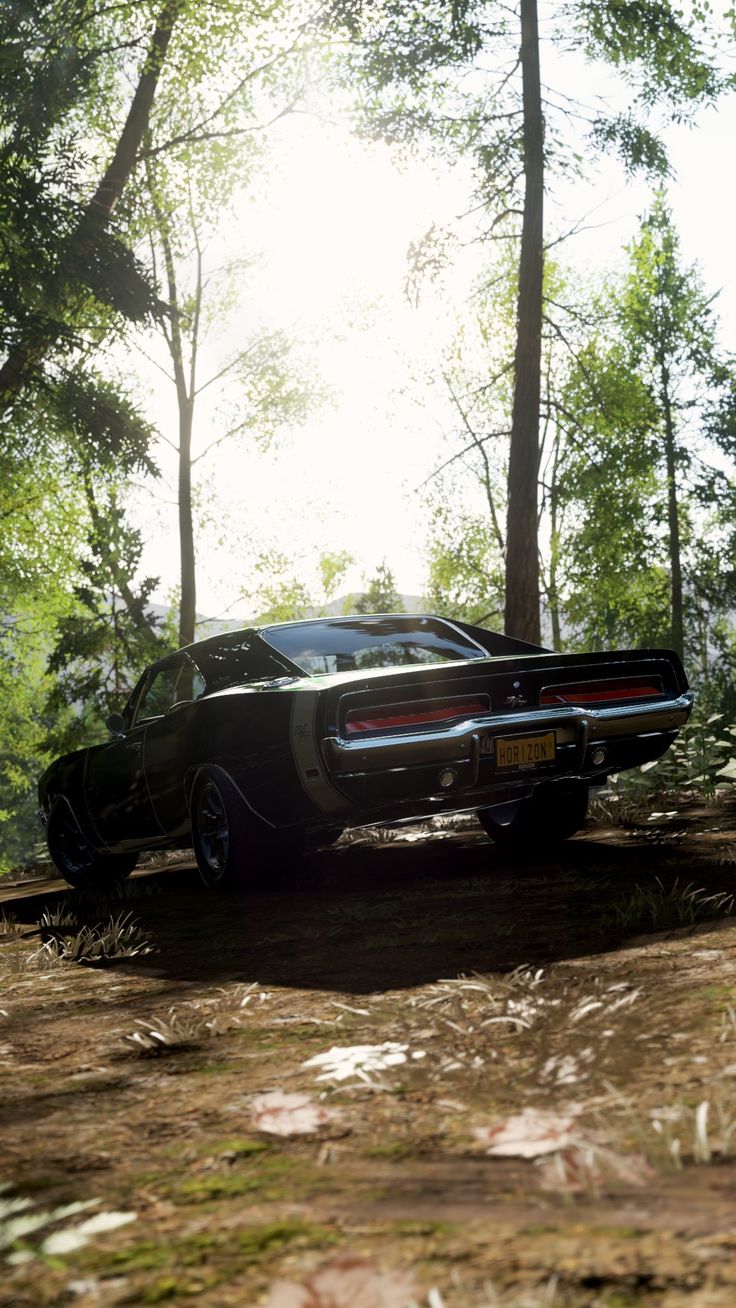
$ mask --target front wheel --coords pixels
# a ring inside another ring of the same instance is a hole
[[[529,798],[521,801],[509,821],[501,823],[491,807],[479,810],[477,816],[482,826],[495,843],[511,852],[543,854],[571,837],[584,826],[588,804],[588,787],[579,783],[568,786],[538,786]]]
[[[47,844],[52,861],[61,875],[72,888],[80,890],[95,889],[111,889],[114,885],[128,877],[135,867],[138,860],[138,851],[117,855],[101,853],[93,847],[83,834],[70,807],[64,802],[59,802],[50,815],[47,831]]]

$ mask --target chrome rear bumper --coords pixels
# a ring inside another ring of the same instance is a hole
[[[675,731],[686,723],[692,707],[693,695],[689,692],[672,699],[646,704],[596,708],[565,706],[500,714],[490,713],[443,728],[352,740],[337,736],[325,738],[322,745],[328,766],[334,774],[353,774],[430,764],[461,762],[472,763],[473,780],[477,777],[481,757],[495,758],[495,738],[555,730],[558,745],[575,745],[575,766],[583,770],[587,750],[592,743],[625,736],[633,737]],[[563,769],[569,771],[569,761]]]

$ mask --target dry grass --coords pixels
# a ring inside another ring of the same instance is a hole
[[[681,887],[678,879],[667,889],[657,877],[655,886],[637,886],[626,899],[612,905],[602,920],[602,928],[617,931],[656,932],[729,916],[734,913],[734,895],[726,892],[708,893],[701,887],[696,887],[691,883]]]
[[[240,1026],[246,1016],[268,999],[269,994],[254,983],[220,990],[213,999],[195,1000],[168,1008],[166,1013],[137,1021],[135,1031],[120,1034],[124,1046],[142,1056],[150,1056],[199,1046],[206,1040],[220,1036]]]
[[[105,966],[117,961],[130,959],[153,952],[153,946],[150,939],[130,913],[124,913],[115,918],[111,916],[106,922],[91,926],[78,926],[74,915],[59,915],[62,921],[58,924],[42,921],[41,931],[48,934],[44,947],[51,955],[55,954],[59,959],[89,966]]]
[[[18,939],[22,934],[22,930],[18,925],[17,918],[14,914],[3,911],[0,915],[0,944],[5,941]]]

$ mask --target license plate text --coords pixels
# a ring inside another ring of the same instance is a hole
[[[497,738],[496,743],[496,768],[531,768],[543,763],[555,761],[556,741],[554,731],[532,736],[524,736],[509,738]]]

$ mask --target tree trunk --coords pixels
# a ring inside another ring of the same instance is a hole
[[[668,495],[668,526],[671,584],[671,646],[684,662],[683,593],[678,495],[677,491],[675,435],[669,390],[669,376],[666,367],[662,365],[661,372],[662,397],[665,422],[665,448]]]
[[[196,579],[191,487],[191,446],[193,422],[193,395],[180,404],[179,423],[179,460],[178,499],[181,575],[180,615],[179,640],[181,646],[191,644],[195,637],[196,605]]]
[[[57,341],[62,331],[65,303],[76,286],[76,269],[84,263],[90,248],[108,223],[131,175],[149,121],[151,108],[173,28],[182,7],[182,0],[168,0],[161,12],[135,93],[113,157],[71,237],[56,274],[49,298],[52,311],[47,320],[12,351],[0,369],[0,415],[7,410],[30,377],[34,369]]]
[[[514,392],[509,463],[506,566],[505,633],[538,644],[540,638],[537,486],[539,459],[539,426],[543,258],[544,128],[541,99],[537,5],[536,0],[521,0],[521,61],[523,85],[523,140],[525,184],[517,309],[517,335],[514,366]]]
[[[180,552],[180,577],[179,640],[180,646],[191,644],[195,637],[196,613],[196,565],[192,503],[192,440],[196,391],[196,370],[199,320],[202,294],[202,259],[197,240],[197,276],[194,317],[188,373],[187,377],[181,321],[181,308],[175,261],[165,215],[157,204],[154,179],[149,167],[148,176],[149,188],[164,256],[171,318],[170,331],[165,332],[173,369],[179,418],[178,463],[178,509]]]

